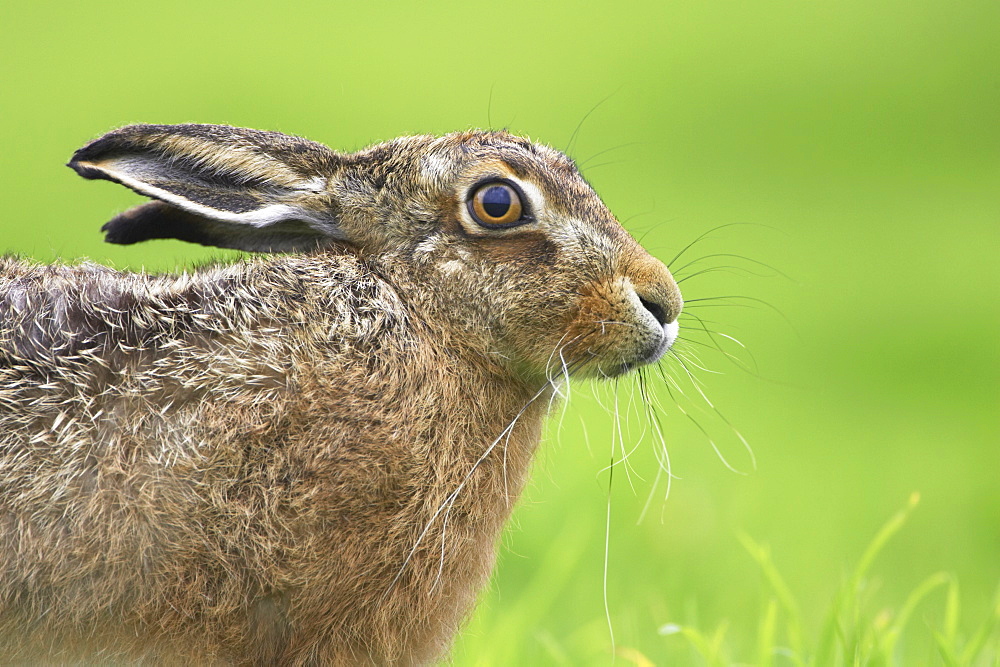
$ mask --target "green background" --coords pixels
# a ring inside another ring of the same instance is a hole
[[[719,352],[691,341],[679,345],[714,374],[694,368],[718,414],[693,391],[676,359],[663,365],[691,399],[682,398],[654,373],[648,378],[677,478],[666,501],[659,485],[642,522],[638,521],[656,475],[655,447],[633,378],[612,385],[575,384],[568,407],[555,413],[525,498],[503,540],[497,575],[452,654],[458,664],[610,663],[612,652],[603,601],[606,515],[616,396],[631,471],[614,468],[606,590],[620,663],[695,661],[685,639],[657,632],[670,622],[712,631],[725,622],[728,659],[751,662],[765,593],[759,569],[736,538],[741,531],[768,545],[800,604],[806,637],[814,638],[835,591],[878,527],[918,491],[921,505],[875,563],[866,598],[873,609],[894,609],[930,573],[948,571],[961,583],[962,627],[967,633],[988,614],[1000,576],[1000,452],[998,448],[1000,172],[1000,5],[994,0],[773,2],[680,2],[334,3],[4,3],[0,24],[0,247],[43,260],[88,258],[120,267],[169,270],[221,253],[170,241],[120,248],[103,244],[98,228],[115,213],[141,200],[123,188],[84,181],[62,166],[75,148],[111,128],[133,122],[223,123],[296,133],[347,151],[402,134],[502,125],[563,149],[579,126],[571,155],[626,226],[665,262],[702,234],[722,225],[672,264],[681,277],[705,268],[738,267],[694,276],[680,284],[688,300],[737,295],[758,298],[691,301],[689,310],[747,347],[716,338],[754,372],[745,372]],[[933,657],[930,628],[940,623],[943,596],[936,592],[919,609],[899,655],[907,665]],[[727,421],[748,439],[758,462],[756,470]],[[681,335],[707,343],[688,316]]]

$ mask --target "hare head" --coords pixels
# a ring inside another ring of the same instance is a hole
[[[565,154],[503,131],[470,131],[445,135],[404,137],[351,154],[339,154],[320,144],[278,133],[209,125],[134,125],[109,133],[78,151],[70,164],[81,176],[116,181],[156,200],[117,216],[103,227],[108,242],[126,244],[156,238],[174,238],[203,244],[259,252],[280,252],[330,248],[375,259],[386,273],[398,272],[423,288],[402,298],[422,300],[448,316],[463,341],[525,378],[545,378],[557,373],[609,378],[660,358],[675,340],[682,297],[670,273],[626,232]]]

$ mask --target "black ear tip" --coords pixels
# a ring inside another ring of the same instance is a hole
[[[108,143],[107,138],[107,134],[105,136],[92,141],[75,151],[70,161],[67,166],[79,170],[75,165],[82,162],[88,162],[101,153]]]
[[[105,233],[104,241],[108,243],[124,245],[132,244],[144,239],[129,238],[128,227],[120,224],[113,225],[109,222],[101,227],[101,231]]]
[[[117,217],[106,223],[101,227],[101,231],[105,233],[105,242],[114,244],[127,245],[136,243],[151,238],[150,230],[142,225],[136,225],[133,221],[118,215]]]
[[[125,211],[103,225],[100,230],[105,233],[105,241],[109,243],[127,245],[151,239],[162,238],[170,238],[176,236],[173,224],[178,216],[183,216],[183,213],[157,201],[152,201]]]
[[[132,244],[144,240],[148,236],[140,229],[136,229],[136,225],[130,224],[129,220],[120,215],[101,226],[101,231],[105,233],[104,241],[108,243],[124,245]]]
[[[79,161],[76,154],[73,160],[66,165],[74,170],[80,176],[87,179],[108,179],[108,175],[102,170],[98,169],[87,163]]]

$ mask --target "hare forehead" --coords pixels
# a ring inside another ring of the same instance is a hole
[[[552,148],[504,131],[487,131],[476,130],[450,134],[435,138],[424,136],[398,139],[406,145],[406,151],[418,155],[424,176],[430,180],[448,180],[469,171],[475,171],[485,165],[498,162],[505,163],[516,172],[533,171],[547,171],[576,172],[572,160],[562,153]]]
[[[436,153],[428,153],[421,157],[421,165],[425,178],[432,182],[441,181],[447,178],[451,175],[455,168],[454,161],[447,156]]]

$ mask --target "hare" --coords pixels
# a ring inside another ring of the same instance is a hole
[[[284,134],[219,125],[129,125],[80,148],[68,165],[85,178],[112,180],[152,199],[105,224],[106,241],[124,244],[165,237],[262,254],[173,276],[122,272],[92,264],[43,266],[12,257],[0,258],[0,661],[307,664],[424,663],[443,657],[491,572],[500,533],[524,484],[546,413],[563,377],[613,377],[659,359],[675,340],[682,299],[669,270],[626,233],[565,154],[500,130],[403,137],[350,154]]]

